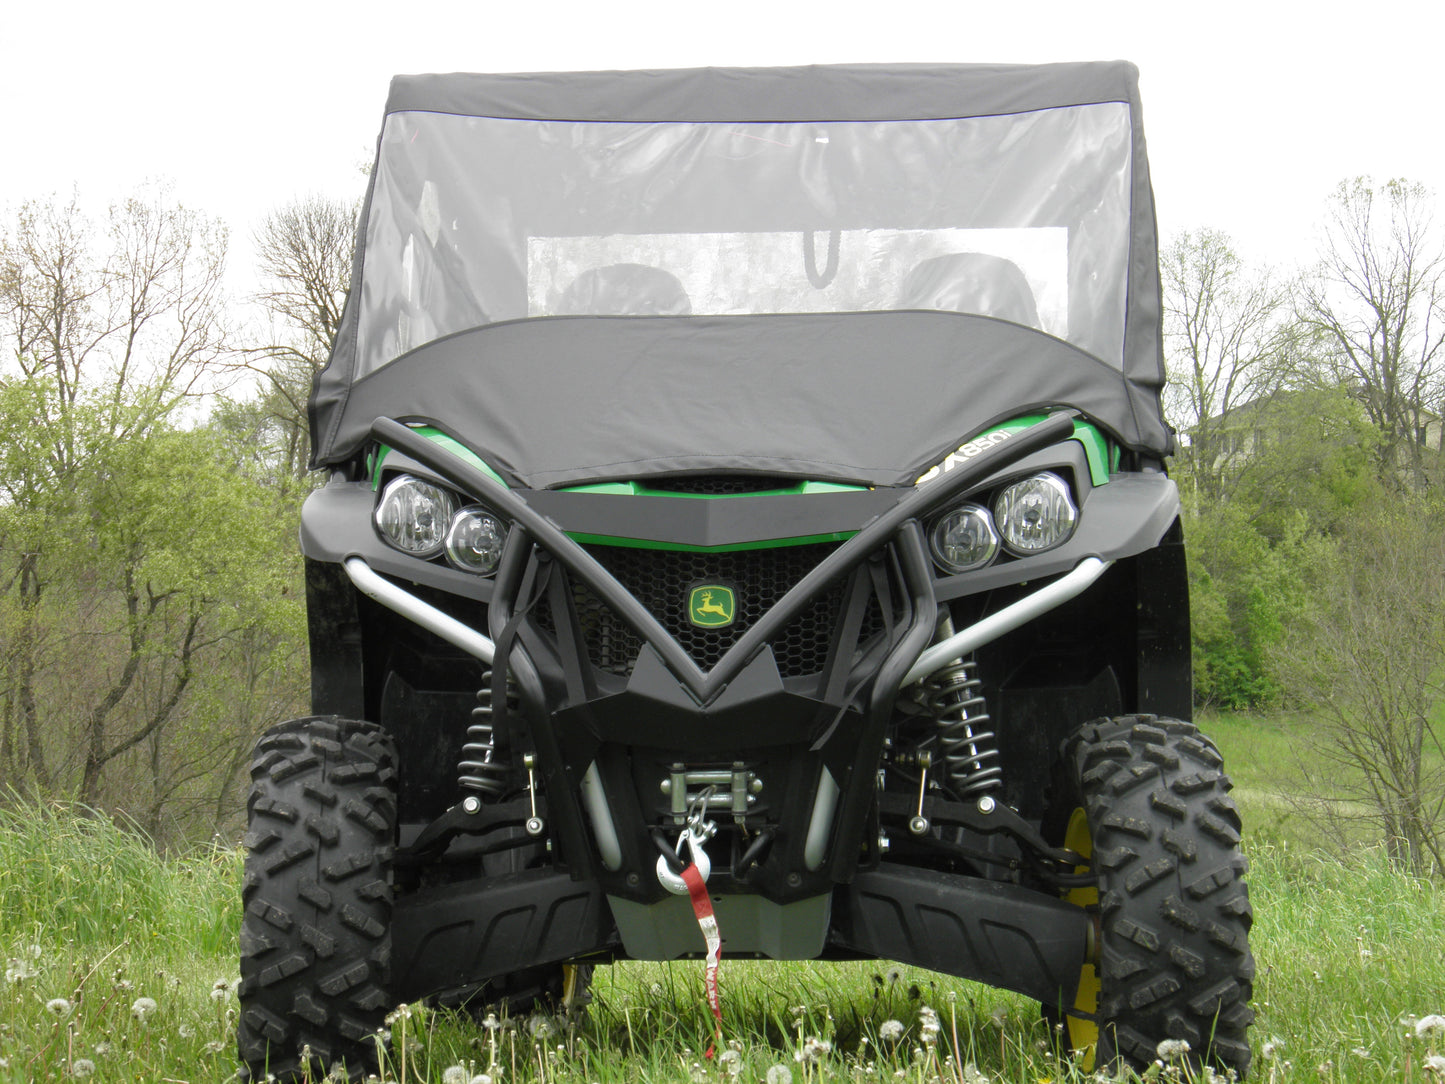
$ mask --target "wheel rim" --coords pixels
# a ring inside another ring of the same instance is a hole
[[[1090,958],[1082,965],[1077,993],[1073,1005],[1063,1016],[1070,1048],[1084,1052],[1084,1071],[1094,1071],[1099,1035],[1097,1015],[1101,984],[1094,959]],[[1087,860],[1092,858],[1092,843],[1086,810],[1076,807],[1071,814],[1063,845]],[[1100,894],[1096,885],[1074,887],[1065,896],[1065,901],[1096,913]],[[1091,869],[1091,862],[1076,867],[1075,873],[1088,873]],[[1091,947],[1097,945],[1097,939],[1091,939]]]

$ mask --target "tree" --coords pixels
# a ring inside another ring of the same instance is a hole
[[[306,476],[310,449],[306,407],[312,380],[328,360],[349,291],[358,209],[356,205],[310,195],[268,214],[255,236],[261,271],[268,284],[258,300],[280,325],[271,342],[246,352],[248,366],[265,377],[268,389],[262,401],[276,426],[277,446],[293,479]]]
[[[1311,791],[1334,798],[1323,806],[1337,818],[1359,808],[1379,827],[1394,858],[1417,874],[1445,874],[1445,648],[1445,507],[1438,498],[1414,495],[1392,499],[1373,514],[1358,517],[1331,558],[1317,562],[1312,594],[1320,604],[1293,623],[1294,634],[1275,648],[1278,666],[1296,697],[1317,714],[1325,731],[1311,749]]]
[[[1349,386],[1382,436],[1377,454],[1382,478],[1425,485],[1427,477],[1423,438],[1432,411],[1438,415],[1442,407],[1442,346],[1445,342],[1445,254],[1428,209],[1429,193],[1420,185],[1396,179],[1377,186],[1367,177],[1341,183],[1331,197],[1319,264],[1300,292],[1297,309],[1300,320],[1315,336],[1331,383]]]
[[[1283,316],[1286,296],[1268,273],[1248,270],[1233,249],[1228,235],[1208,229],[1177,235],[1161,254],[1161,271],[1164,293],[1165,339],[1169,377],[1166,394],[1168,408],[1185,433],[1178,460],[1202,497],[1217,501],[1226,491],[1231,464],[1227,443],[1232,412],[1244,404],[1261,402],[1281,385],[1292,337]]]
[[[0,360],[0,413],[5,425],[0,477],[0,532],[6,564],[0,574],[8,647],[0,690],[0,770],[47,788],[54,782],[41,737],[36,669],[50,631],[39,617],[50,586],[75,574],[50,560],[64,523],[74,523],[79,479],[124,442],[141,438],[176,408],[225,352],[223,281],[225,230],[171,200],[163,190],[143,191],[112,206],[100,226],[83,214],[76,199],[25,202],[0,238],[0,331],[10,343]]]

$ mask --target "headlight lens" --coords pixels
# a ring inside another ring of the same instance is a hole
[[[435,557],[443,548],[455,507],[452,496],[445,490],[407,475],[400,475],[386,486],[374,514],[375,525],[385,540],[399,550],[423,558]]]
[[[1076,525],[1078,513],[1067,484],[1056,474],[1043,472],[1008,487],[1000,493],[994,504],[994,514],[1004,545],[1013,553],[1024,556],[1039,553],[1058,546],[1071,537]]]
[[[463,571],[480,575],[489,575],[495,571],[499,563],[507,532],[501,521],[480,506],[473,505],[461,509],[453,518],[444,543],[448,561],[455,567]]]
[[[968,503],[948,512],[936,522],[930,536],[931,549],[935,560],[946,571],[957,574],[981,568],[991,562],[997,554],[1000,542],[999,535],[987,510],[978,504]]]

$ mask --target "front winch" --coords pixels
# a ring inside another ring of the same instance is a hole
[[[689,864],[689,856],[701,882],[706,883],[711,873],[711,861],[704,847],[705,843],[716,834],[717,824],[706,817],[715,788],[710,786],[693,797],[690,808],[686,809],[686,826],[679,835],[675,848],[671,854],[667,853],[664,838],[656,837],[664,852],[659,855],[656,868],[659,883],[672,894],[687,895],[690,889],[683,875]],[[679,860],[681,868],[675,869],[673,859]]]

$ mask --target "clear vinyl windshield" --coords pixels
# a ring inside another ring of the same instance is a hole
[[[1126,103],[1102,103],[991,117],[914,121],[810,123],[612,123],[491,119],[423,112],[392,113],[384,126],[366,233],[358,331],[358,377],[433,339],[485,324],[551,315],[678,315],[843,312],[930,309],[986,315],[1038,329],[1122,368],[1130,224],[1130,114]]]

